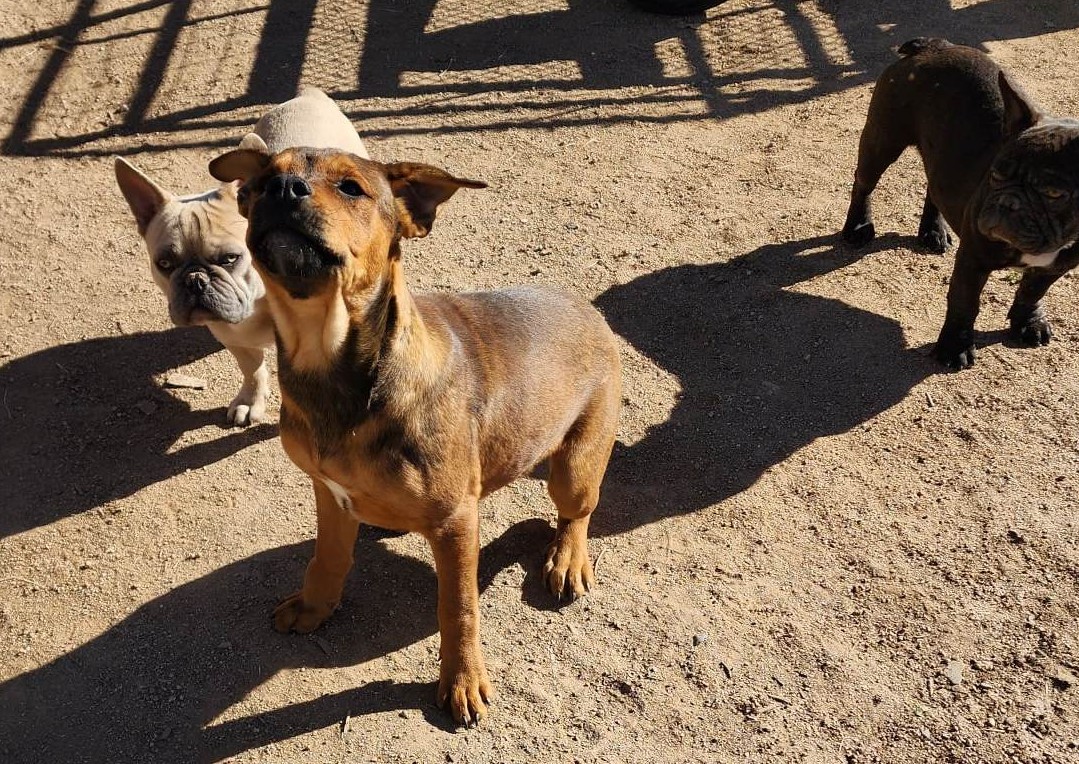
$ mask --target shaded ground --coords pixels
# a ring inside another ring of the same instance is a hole
[[[552,761],[1065,762],[1079,760],[1079,529],[1076,516],[1079,313],[1074,278],[1049,293],[1058,339],[1034,352],[1001,342],[1015,277],[999,273],[987,289],[978,366],[959,375],[940,374],[927,353],[941,323],[950,260],[918,251],[913,242],[924,187],[917,158],[908,155],[885,177],[877,200],[879,240],[865,253],[836,244],[871,82],[899,42],[925,33],[987,48],[1052,112],[1079,115],[1073,53],[1079,43],[1079,10],[1068,0],[870,2],[731,0],[695,19],[652,18],[613,0],[391,3],[387,0],[95,0],[33,5],[0,0],[1,171],[14,182],[0,201],[0,636],[0,753],[3,761]],[[110,155],[121,152],[175,191],[207,188],[206,162],[303,80],[336,96],[379,158],[428,160],[492,186],[454,198],[431,237],[408,245],[405,265],[416,289],[459,290],[531,282],[555,283],[593,298],[624,341],[626,407],[592,541],[600,587],[581,603],[554,610],[536,580],[553,513],[540,480],[521,480],[483,505],[482,634],[498,702],[483,728],[455,734],[432,703],[437,667],[433,569],[420,539],[364,533],[343,608],[314,636],[279,636],[268,627],[273,603],[296,587],[312,548],[314,517],[308,485],[278,447],[275,422],[245,431],[222,428],[239,372],[207,333],[172,329],[125,205],[113,185]],[[164,390],[163,375],[176,368],[210,380],[207,391]]]

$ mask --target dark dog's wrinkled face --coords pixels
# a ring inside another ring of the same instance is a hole
[[[320,291],[328,284],[337,280],[350,291],[362,290],[376,282],[385,269],[395,241],[402,237],[425,236],[431,228],[438,206],[461,187],[482,188],[485,184],[453,177],[436,167],[412,163],[382,164],[347,153],[294,147],[272,155],[246,149],[234,150],[212,161],[210,169],[214,177],[245,181],[238,194],[239,211],[248,219],[247,241],[262,274],[284,287],[292,298],[303,299]]]
[[[977,222],[978,230],[989,238],[1004,242],[1027,256],[1048,255],[1069,247],[1079,239],[1079,121],[1062,119],[1043,120],[1004,146],[991,167],[987,180],[987,191]]]

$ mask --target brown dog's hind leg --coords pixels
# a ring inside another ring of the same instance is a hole
[[[587,538],[589,519],[598,502],[601,484],[613,446],[617,426],[620,392],[615,388],[612,401],[609,391],[607,398],[595,401],[575,423],[559,448],[550,456],[548,491],[558,511],[558,521],[555,537],[547,550],[544,578],[550,591],[557,597],[574,599],[584,595],[594,582],[593,570],[588,551]]]
[[[307,568],[302,589],[281,602],[274,612],[274,627],[281,632],[295,631],[305,633],[312,631],[330,616],[339,603],[345,580],[353,562],[353,553],[360,523],[351,513],[340,506],[330,490],[321,480],[313,479],[317,514],[317,531],[315,553]]]
[[[456,722],[467,725],[477,723],[486,716],[488,703],[492,694],[479,642],[478,571],[479,540],[477,496],[472,496],[441,527],[430,532],[427,537],[433,551],[438,582],[438,616],[440,635],[440,676],[437,694],[438,706],[448,708]]]

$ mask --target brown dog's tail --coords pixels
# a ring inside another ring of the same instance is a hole
[[[954,45],[947,40],[940,38],[936,38],[918,37],[908,41],[901,45],[897,51],[899,55],[905,57],[914,55],[925,52],[935,52]]]

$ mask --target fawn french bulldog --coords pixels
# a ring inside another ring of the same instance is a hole
[[[149,254],[152,277],[167,297],[170,317],[176,326],[204,325],[234,355],[243,375],[243,384],[227,410],[227,423],[242,426],[259,422],[265,417],[270,375],[265,363],[265,349],[273,345],[273,331],[262,280],[252,265],[245,239],[247,223],[236,209],[236,184],[226,184],[205,192],[176,197],[119,156],[115,160],[116,180],[133,214]],[[264,115],[239,145],[264,150],[277,150],[296,145],[336,148],[367,157],[365,147],[350,122],[330,98],[318,89],[304,87],[296,98],[275,107]]]

